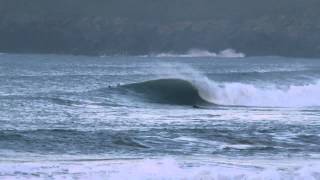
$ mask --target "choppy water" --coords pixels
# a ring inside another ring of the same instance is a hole
[[[204,57],[101,57],[66,56],[48,55],[23,55],[1,54],[0,62],[0,179],[30,178],[35,179],[159,179],[264,179],[320,179],[320,61],[316,59],[300,59],[273,57],[232,58]]]

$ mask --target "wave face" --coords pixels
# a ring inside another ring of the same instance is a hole
[[[135,92],[135,95],[141,95],[149,101],[151,102],[160,103],[182,105],[208,105],[241,106],[277,107],[303,107],[320,106],[320,93],[320,83],[297,86],[290,86],[285,88],[269,87],[261,88],[263,87],[258,87],[252,84],[234,83],[219,83],[212,81],[205,77],[195,80],[175,79],[161,79],[125,85],[121,87]]]
[[[128,84],[121,87],[131,91],[132,91],[141,95],[149,101],[159,103],[171,104],[182,105],[195,105],[201,103],[201,104],[206,102],[199,95],[198,90],[191,82],[181,79],[161,79],[157,80],[153,80],[140,83]]]
[[[233,49],[227,49],[223,50],[218,53],[207,51],[209,50],[191,49],[185,54],[166,53],[162,53],[154,55],[151,55],[151,56],[163,58],[168,57],[179,57],[183,58],[202,57],[209,57],[226,58],[244,58],[245,56],[245,54],[240,52],[238,52]]]

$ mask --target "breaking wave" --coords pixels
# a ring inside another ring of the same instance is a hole
[[[197,57],[209,57],[226,58],[244,58],[245,56],[245,54],[240,52],[238,52],[233,49],[228,49],[218,52],[220,53],[211,52],[207,50],[194,49],[192,49],[187,52],[187,53],[184,54],[168,53],[152,54],[148,56],[164,58],[169,57],[182,57],[186,58]]]
[[[147,100],[158,103],[163,103],[183,105],[188,105],[209,104],[231,106],[250,106],[273,107],[303,107],[320,106],[320,83],[311,84],[298,86],[299,85],[292,85],[286,88],[268,87],[263,88],[252,84],[234,83],[218,83],[210,80],[204,77],[202,80],[170,79],[161,79],[125,85],[121,88],[125,88],[145,97]]]

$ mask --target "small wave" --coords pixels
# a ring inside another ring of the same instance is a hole
[[[125,136],[121,135],[123,136],[115,136],[113,140],[112,139],[112,143],[117,144],[115,145],[127,146],[141,148],[148,148],[147,146],[131,138],[132,137]]]
[[[22,100],[39,101],[49,101],[55,104],[60,105],[69,106],[74,105],[78,105],[83,103],[79,101],[76,101],[63,98],[55,97],[36,96],[29,95],[0,95],[0,99],[5,100]]]
[[[226,58],[244,58],[245,56],[245,54],[237,51],[233,49],[226,49],[218,53],[207,51],[209,50],[191,49],[185,54],[168,53],[152,54],[145,57],[157,57],[161,58],[176,57],[192,58],[193,57],[209,57]]]
[[[40,153],[44,152],[61,153],[77,152],[82,153],[102,153],[115,151],[120,150],[124,151],[129,151],[150,148],[146,145],[145,145],[135,133],[130,131],[103,130],[93,131],[85,131],[74,129],[35,129],[33,130],[4,130],[0,131],[0,141],[3,149],[10,150],[24,149],[25,152]]]

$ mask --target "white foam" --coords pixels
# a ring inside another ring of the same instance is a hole
[[[188,180],[205,179],[227,179],[240,180],[245,179],[249,180],[264,179],[275,180],[290,179],[294,180],[303,179],[314,180],[320,178],[320,164],[317,162],[293,162],[290,164],[274,164],[276,161],[269,165],[262,164],[258,161],[245,164],[234,164],[215,162],[204,164],[185,162],[170,158],[162,159],[126,160],[96,161],[64,162],[40,162],[18,163],[0,163],[0,171],[1,179],[88,179],[129,179],[133,180],[148,179],[162,180],[171,179],[184,179]]]
[[[312,84],[304,85],[291,85],[285,88],[279,88],[274,85],[270,85],[270,87],[258,87],[252,84],[234,83],[216,83],[209,80],[204,81],[195,81],[195,86],[198,88],[200,96],[204,99],[210,102],[221,105],[251,106],[286,107],[303,107],[320,106],[320,82]]]
[[[245,56],[245,54],[240,52],[238,52],[233,49],[226,49],[222,51],[218,52],[220,53],[211,52],[207,50],[195,49],[191,49],[185,54],[167,53],[163,53],[150,55],[150,56],[155,57],[163,58],[174,57],[182,57],[186,58],[199,57],[210,57],[227,58],[244,58]]]
[[[227,49],[225,50],[224,50],[218,53],[218,57],[231,58],[244,58],[245,56],[245,54],[240,52],[238,52],[233,49]]]

